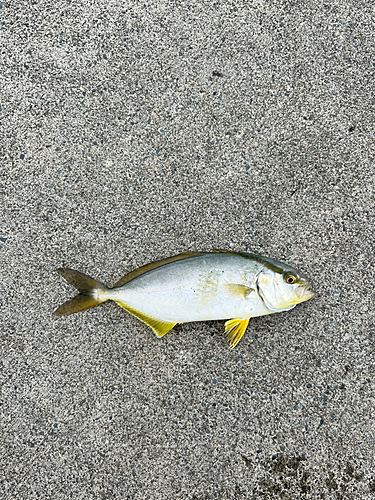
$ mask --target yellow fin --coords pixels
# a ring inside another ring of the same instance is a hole
[[[147,264],[137,269],[132,271],[120,279],[113,287],[119,287],[127,283],[137,277],[147,272],[167,264],[181,260],[182,260],[205,254],[202,252],[185,252],[178,255],[174,256],[158,261]]]
[[[158,319],[148,315],[138,310],[133,308],[122,302],[116,301],[118,305],[119,305],[126,310],[131,314],[136,317],[149,326],[150,326],[158,337],[162,337],[173,328],[177,324]]]
[[[233,297],[238,297],[242,296],[243,298],[247,298],[250,293],[254,291],[255,290],[251,288],[241,284],[223,284],[222,287],[226,294]]]
[[[244,334],[246,330],[247,326],[249,322],[249,318],[238,318],[230,320],[225,323],[225,335],[230,347],[233,348],[236,346]]]

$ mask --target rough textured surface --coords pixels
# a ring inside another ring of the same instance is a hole
[[[375,497],[375,448],[374,217],[374,11],[371,2],[343,0],[321,1],[122,1],[4,1],[0,3],[1,122],[0,329],[1,333],[0,480],[3,499],[170,499],[183,500],[246,499],[369,499]],[[159,341],[146,327],[111,303],[69,318],[54,318],[51,312],[74,291],[53,271],[60,266],[73,267],[109,284],[141,264],[183,251],[214,248],[255,251],[301,267],[313,280],[319,295],[288,313],[252,320],[248,332],[234,352],[227,349],[222,322],[183,325]]]

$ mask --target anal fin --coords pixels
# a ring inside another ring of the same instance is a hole
[[[151,327],[154,332],[159,338],[164,336],[168,332],[177,324],[175,323],[169,322],[155,318],[144,313],[138,310],[133,308],[126,304],[120,301],[116,301],[118,305],[119,305],[126,310],[131,314],[139,319],[144,323]]]
[[[238,343],[244,334],[249,322],[249,318],[238,318],[227,321],[225,324],[225,335],[230,347],[230,348],[234,348]]]

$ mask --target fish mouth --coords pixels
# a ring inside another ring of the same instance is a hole
[[[312,285],[310,282],[306,282],[306,283],[298,287],[296,291],[296,295],[298,298],[300,302],[302,302],[308,300],[314,296],[317,293],[313,290]]]

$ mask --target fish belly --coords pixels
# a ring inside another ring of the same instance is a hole
[[[112,289],[111,298],[155,318],[170,322],[181,323],[206,320],[255,317],[270,313],[257,293],[255,284],[256,276],[259,270],[256,263],[237,257],[222,255],[208,254],[163,266],[140,276],[119,288]],[[248,296],[227,294],[225,284],[241,284],[255,289]]]

